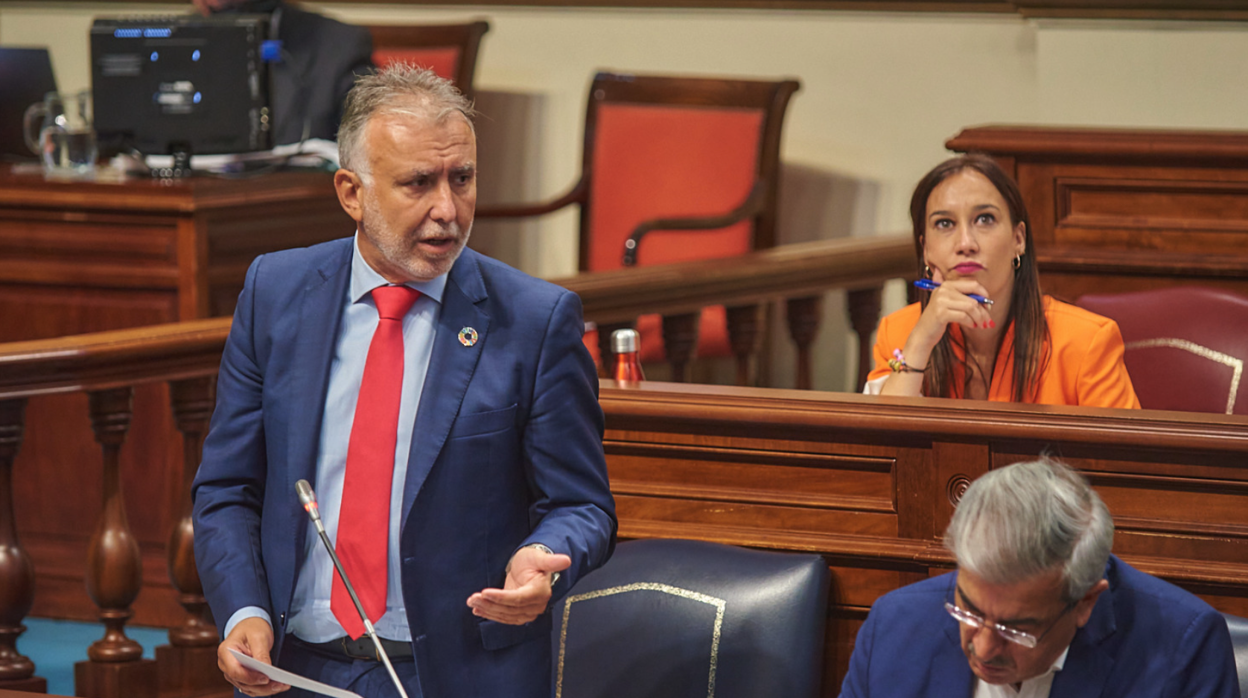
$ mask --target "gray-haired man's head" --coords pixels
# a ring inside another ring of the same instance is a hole
[[[420,117],[436,123],[461,115],[471,130],[474,111],[471,102],[461,94],[451,81],[440,77],[430,70],[400,63],[391,65],[375,73],[359,77],[345,100],[343,114],[337,137],[341,167],[353,171],[367,179],[369,175],[369,161],[363,136],[370,120],[378,114],[402,114]]]

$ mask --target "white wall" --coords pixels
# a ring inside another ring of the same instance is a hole
[[[524,183],[498,191],[553,197],[573,182],[579,166],[586,87],[594,70],[800,78],[804,86],[791,103],[783,145],[787,181],[781,240],[793,241],[905,230],[908,192],[920,175],[947,155],[942,143],[967,125],[1002,123],[1248,129],[1248,25],[1109,21],[1029,21],[1013,15],[961,15],[884,13],[440,7],[325,2],[312,5],[323,12],[356,23],[418,23],[487,18],[492,26],[484,40],[477,74],[483,107],[496,106],[495,120],[505,120],[508,111],[523,109],[524,143],[511,133],[508,148],[527,154],[497,168]],[[189,3],[158,5],[0,0],[0,44],[50,46],[62,88],[86,87],[89,82],[86,36],[92,15],[183,11]],[[569,212],[521,232],[521,242],[503,255],[532,273],[550,278],[575,272],[575,213]],[[829,297],[828,343],[815,382],[833,390],[846,385],[840,296]],[[890,306],[901,296],[894,288]]]

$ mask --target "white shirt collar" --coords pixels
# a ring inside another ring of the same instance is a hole
[[[353,242],[353,253],[350,286],[350,299],[352,303],[358,302],[370,293],[374,289],[381,286],[390,285],[388,281],[368,264],[362,256],[359,246],[359,233],[357,229]],[[448,275],[444,274],[428,281],[418,282],[409,282],[405,285],[418,291],[440,304],[444,293]]]
[[[973,698],[1046,698],[1050,696],[1052,683],[1056,673],[1063,669],[1069,650],[1069,645],[1053,663],[1047,672],[1023,681],[1017,691],[1012,684],[1000,685],[992,685],[977,679]]]

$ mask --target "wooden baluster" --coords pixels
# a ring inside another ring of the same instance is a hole
[[[737,362],[736,385],[747,386],[751,384],[750,369],[750,357],[756,352],[761,329],[759,305],[747,305],[727,308],[727,325],[730,345]]]
[[[75,664],[75,694],[92,698],[154,698],[157,679],[155,661],[142,659],[142,646],[125,635],[124,626],[132,614],[131,605],[141,589],[142,567],[139,546],[129,529],[121,483],[119,457],[131,421],[133,388],[127,387],[88,392],[93,431],[103,451],[103,510],[89,544],[87,560],[87,592],[99,610],[106,634],[87,649],[89,661]]]
[[[796,389],[809,390],[812,386],[812,360],[810,348],[818,332],[822,309],[822,296],[802,297],[787,300],[787,318],[790,334],[796,345],[798,350]]]
[[[685,368],[692,358],[698,339],[698,326],[701,313],[689,313],[669,316],[665,315],[662,320],[662,330],[667,360],[671,366],[671,380],[678,383],[686,381]]]
[[[168,631],[170,645],[157,647],[155,652],[159,676],[159,692],[162,697],[183,696],[231,691],[217,665],[217,632],[205,599],[195,563],[191,511],[191,485],[202,455],[202,447],[215,403],[215,377],[202,377],[169,382],[173,413],[183,441],[181,518],[174,525],[168,545],[168,568],[171,581],[187,614],[183,624]]]
[[[632,323],[616,323],[612,324],[598,324],[598,344],[600,355],[599,377],[608,378],[614,376],[615,358],[611,341],[611,336],[615,330],[631,328]]]
[[[12,466],[23,439],[25,398],[0,402],[0,689],[46,693],[46,679],[34,676],[35,666],[30,659],[18,653],[16,646],[17,639],[26,629],[22,622],[31,609],[34,600],[35,578],[33,565],[20,544],[16,528],[12,482]]]
[[[846,299],[851,324],[858,338],[859,352],[856,392],[861,392],[874,363],[871,336],[879,322],[882,299],[882,285],[871,288],[848,291]]]

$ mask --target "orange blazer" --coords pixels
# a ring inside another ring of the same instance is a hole
[[[1051,343],[1048,359],[1039,376],[1036,395],[1025,402],[1060,405],[1087,405],[1101,407],[1139,408],[1140,404],[1123,361],[1124,345],[1118,325],[1112,320],[1045,296],[1043,302]],[[869,381],[891,374],[888,362],[894,349],[904,347],[923,310],[916,302],[885,317],[879,325],[874,349],[875,367],[868,376]],[[1013,346],[1014,330],[1012,324],[1007,330],[995,367],[988,400],[1003,402],[1013,401]],[[949,325],[956,355],[963,360],[961,327]],[[960,366],[955,366],[953,397],[961,397],[963,375]]]

